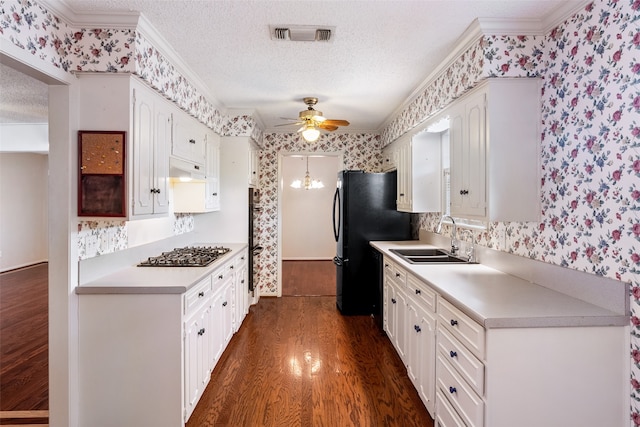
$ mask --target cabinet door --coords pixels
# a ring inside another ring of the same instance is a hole
[[[414,370],[416,378],[414,384],[422,400],[432,417],[434,416],[435,408],[435,388],[436,342],[436,314],[418,305],[415,312],[415,323],[411,325],[411,329],[415,334],[415,346],[414,359],[416,366]]]
[[[134,89],[133,93],[134,99],[133,132],[133,155],[134,161],[133,174],[134,172],[133,211],[133,215],[143,215],[153,213],[153,208],[155,189],[153,170],[154,157],[153,150],[154,120],[153,99],[151,95],[144,90],[138,89]]]
[[[485,207],[486,203],[486,176],[485,172],[486,162],[486,122],[485,118],[486,114],[486,94],[482,92],[469,99],[466,109],[466,113],[468,140],[468,144],[466,156],[468,160],[465,169],[469,175],[465,179],[468,191],[467,212],[471,215],[484,217],[486,213]]]
[[[406,366],[407,360],[407,325],[408,321],[407,310],[407,298],[405,294],[402,290],[396,289],[396,298],[397,304],[394,305],[397,307],[396,320],[397,325],[396,332],[396,349]]]
[[[391,342],[395,345],[396,337],[395,339],[397,328],[397,302],[395,288],[391,282],[385,278],[384,291],[384,300],[383,311],[384,309],[383,319],[385,330]]]
[[[249,172],[248,181],[250,186],[257,187],[259,186],[259,150],[252,147],[249,151]]]
[[[211,353],[212,365],[215,366],[225,348],[223,324],[224,326],[224,309],[222,302],[224,297],[222,289],[218,289],[214,295],[212,301],[212,313],[211,317],[214,328],[212,329],[211,342]],[[214,283],[214,287],[218,287],[218,283]]]
[[[210,375],[209,367],[211,362],[208,360],[209,348],[209,342],[207,338],[208,317],[211,309],[208,305],[206,308],[198,312],[186,321],[184,334],[185,338],[184,349],[185,353],[184,358],[184,372],[185,384],[184,391],[186,420],[189,417],[196,405],[202,393]]]
[[[206,175],[205,190],[206,194],[205,201],[205,210],[210,211],[220,210],[220,143],[218,135],[212,132],[207,133],[206,150],[207,154],[205,167]]]
[[[155,129],[154,138],[155,142],[154,146],[153,179],[156,190],[154,194],[153,213],[166,213],[169,209],[169,150],[171,145],[172,129],[172,123],[171,108],[163,100],[156,103],[155,120]]]
[[[232,275],[229,274],[225,280],[226,282],[223,286],[223,296],[222,301],[223,317],[224,347],[229,342],[233,334],[234,328],[234,297]]]
[[[198,165],[204,166],[206,155],[205,139],[206,133],[203,126],[196,120],[183,111],[179,111],[174,116],[173,138],[172,143],[171,154],[176,157],[192,162]]]
[[[483,217],[486,215],[486,120],[486,96],[485,92],[479,92],[451,111],[450,120],[450,140],[451,180],[450,184],[451,210],[452,215]]]
[[[411,141],[407,141],[398,146],[398,163],[397,186],[397,206],[398,210],[407,211],[411,211],[412,199],[412,168],[411,145]]]

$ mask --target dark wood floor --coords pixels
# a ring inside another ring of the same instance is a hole
[[[410,382],[403,365],[389,341],[368,316],[341,316],[335,306],[335,296],[306,297],[261,298],[259,303],[252,307],[240,330],[232,339],[212,375],[211,381],[186,427],[225,426],[241,427],[274,426],[370,426],[433,427],[433,423]],[[11,423],[46,424],[48,404],[48,375],[47,264],[0,275],[0,425]],[[312,268],[297,274],[298,279],[309,285],[322,281],[329,283],[335,295],[335,272],[331,264],[331,275]],[[293,286],[292,289],[305,289],[305,286]]]
[[[336,296],[336,270],[335,266],[331,260],[314,260],[306,261],[292,260],[282,261],[282,296]]]
[[[15,417],[25,418],[22,422],[29,421],[33,423],[46,420],[48,407],[48,264],[39,264],[31,267],[0,274],[0,425]]]
[[[413,426],[432,427],[433,423],[406,374],[406,370],[389,341],[368,316],[343,316],[336,310],[335,297],[284,297],[280,298],[261,298],[258,304],[252,307],[240,330],[232,339],[212,375],[211,381],[186,427],[223,426],[397,426],[408,427]]]

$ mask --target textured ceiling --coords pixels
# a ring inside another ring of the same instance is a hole
[[[48,120],[48,85],[7,66],[0,64],[0,123],[46,123]]]
[[[324,112],[325,117],[350,120],[349,130],[379,130],[452,50],[458,38],[476,18],[543,19],[560,6],[581,1],[506,0],[498,1],[473,0],[423,1],[390,0],[348,1],[303,0],[290,1],[202,0],[167,1],[159,0],[65,0],[64,4],[78,14],[141,12],[162,35],[190,68],[209,89],[220,107],[256,110],[267,131],[283,121],[281,117],[296,118],[299,111],[305,108],[301,99],[306,95],[320,98],[316,109]],[[269,25],[328,25],[336,28],[332,42],[289,42],[270,40]],[[278,127],[279,132],[290,129]]]

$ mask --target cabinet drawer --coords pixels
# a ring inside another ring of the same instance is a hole
[[[443,395],[440,391],[437,391],[436,396],[436,414],[435,427],[465,427],[466,425],[460,418],[446,398]]]
[[[409,273],[407,276],[407,285],[408,289],[407,292],[415,299],[419,302],[423,303],[424,307],[430,311],[435,313],[436,309],[436,293],[431,289],[424,283]]]
[[[184,309],[185,314],[189,314],[196,310],[198,307],[212,295],[212,279],[210,275],[205,278],[197,284],[185,294],[185,300]]]
[[[474,356],[467,348],[461,345],[441,324],[438,329],[438,341],[437,345],[439,353],[443,355],[450,363],[463,377],[473,388],[480,395],[484,394],[484,364]]]
[[[387,258],[384,258],[384,266],[385,277],[392,281],[404,289],[406,282],[406,278],[407,274],[405,270],[392,261]]]
[[[465,346],[475,354],[479,359],[484,360],[485,352],[485,331],[483,327],[442,298],[438,300],[438,318],[443,325]]]
[[[466,382],[462,378],[441,354],[439,354],[436,368],[437,384],[437,388],[449,402],[464,421],[469,427],[482,427],[484,416],[484,402]]]

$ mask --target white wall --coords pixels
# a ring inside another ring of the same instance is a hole
[[[336,245],[333,234],[332,217],[332,205],[339,168],[339,158],[335,156],[319,157],[315,155],[309,157],[309,170],[311,178],[320,180],[325,184],[325,188],[309,190],[291,188],[290,184],[296,179],[303,180],[306,170],[306,157],[285,156],[282,160],[282,176],[283,182],[281,211],[282,215],[282,260],[305,259],[332,259],[335,255]]]
[[[48,237],[47,218],[48,156],[34,153],[0,153],[0,272],[48,260]]]

